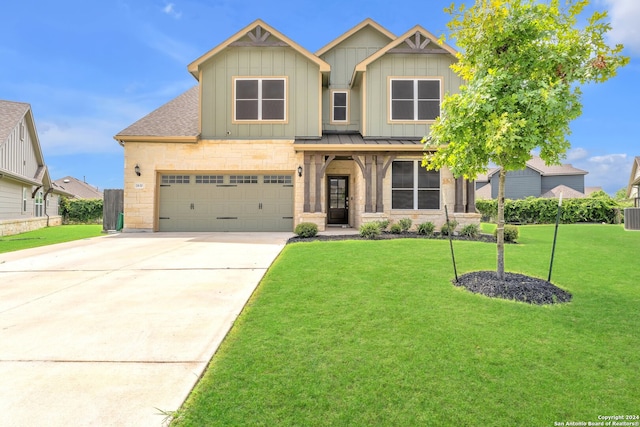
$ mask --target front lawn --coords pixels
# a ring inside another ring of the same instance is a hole
[[[97,225],[94,224],[90,225],[66,225],[42,228],[37,230],[20,234],[0,237],[0,253],[8,252],[48,245],[98,236],[102,234],[103,225],[99,224]]]
[[[640,276],[637,270],[640,236],[613,225],[560,225],[552,283],[574,294],[570,304],[542,306],[492,299],[451,286],[453,274],[448,241],[415,239],[297,243],[287,246],[275,262],[211,362],[209,368],[174,421],[177,426],[304,426],[308,425],[361,426],[549,426],[563,422],[598,422],[598,416],[640,413]],[[506,246],[506,270],[547,278],[554,226],[521,226],[519,244]],[[495,244],[454,241],[459,273],[495,269]]]

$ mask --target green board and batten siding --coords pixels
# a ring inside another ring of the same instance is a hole
[[[320,98],[321,78],[318,65],[289,47],[230,47],[202,65],[201,85],[202,89],[202,139],[244,138],[267,139],[292,139],[298,136],[320,136]],[[286,123],[256,124],[252,123],[242,124],[233,123],[233,77],[268,77],[270,76],[287,77],[287,119]]]
[[[454,63],[455,58],[448,54],[432,54],[428,55],[408,54],[387,54],[367,66],[366,77],[366,127],[365,136],[395,137],[421,137],[428,134],[430,125],[423,122],[411,123],[389,123],[389,84],[388,77],[414,77],[418,76],[425,77],[441,77],[443,82],[442,91],[442,96],[447,93],[457,93],[463,81],[450,69],[450,65]]]
[[[331,72],[329,84],[329,89],[323,88],[323,129],[331,131],[359,131],[361,126],[361,93],[359,87],[351,88],[349,92],[349,122],[345,125],[330,124],[331,116],[330,112],[331,104],[330,96],[332,90],[347,90],[351,81],[354,69],[356,65],[388,44],[391,40],[374,28],[366,27],[346,39],[319,57],[331,65]]]

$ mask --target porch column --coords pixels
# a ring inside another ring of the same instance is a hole
[[[455,178],[455,197],[454,212],[464,212],[463,195],[463,185],[464,187],[463,177]]]
[[[468,181],[467,182],[467,192],[466,197],[467,201],[466,212],[469,213],[475,213],[476,209],[475,202],[475,181],[470,180]]]
[[[323,173],[323,157],[325,156],[319,154],[315,154],[315,208],[314,212],[322,212],[321,195],[321,189]]]
[[[369,213],[373,212],[372,193],[372,170],[373,156],[367,154],[365,157],[365,212]]]
[[[304,156],[304,201],[303,212],[311,212],[310,201],[310,176],[311,158],[310,154],[305,153]]]
[[[383,199],[382,183],[383,179],[384,157],[381,155],[377,155],[376,158],[376,212],[384,212]]]

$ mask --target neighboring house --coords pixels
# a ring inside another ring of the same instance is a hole
[[[359,227],[362,223],[383,219],[411,218],[416,225],[427,220],[439,225],[445,222],[445,203],[452,218],[462,224],[479,222],[480,215],[475,212],[475,184],[454,178],[449,170],[427,171],[420,166],[424,148],[420,141],[439,114],[443,94],[457,92],[462,82],[449,67],[456,61],[455,51],[418,25],[398,37],[368,18],[313,54],[261,20],[255,21],[188,65],[188,71],[197,79],[197,85],[120,132],[114,137],[124,148],[125,165],[124,190],[124,231],[292,231],[299,222],[314,222],[323,230],[328,226]]]
[[[67,176],[56,180],[52,182],[56,189],[60,189],[71,194],[73,198],[80,199],[103,199],[103,192],[96,187],[92,186],[84,181],[81,181],[71,176]]]
[[[539,156],[533,156],[526,164],[525,169],[516,171],[508,171],[505,180],[505,199],[522,199],[528,197],[558,198],[561,192],[564,198],[583,198],[586,194],[584,182],[584,177],[588,172],[574,167],[569,164],[547,166]],[[485,175],[479,176],[476,180],[476,198],[481,199],[496,199],[498,195],[499,168],[494,168]]]
[[[30,105],[25,103],[0,100],[0,236],[20,233],[52,225],[61,225],[61,219],[58,212],[60,194],[67,193],[53,189],[48,170],[45,164]]]
[[[633,162],[630,178],[627,190],[627,198],[634,199],[634,207],[640,207],[640,156],[636,156]]]

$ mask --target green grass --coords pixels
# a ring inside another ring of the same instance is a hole
[[[640,234],[627,232],[619,225],[561,225],[559,232],[552,282],[574,294],[572,303],[554,306],[537,306],[483,297],[450,285],[453,274],[448,241],[416,239],[298,243],[287,246],[265,277],[174,422],[177,426],[417,426],[552,426],[555,422],[598,421],[598,415],[638,414],[640,398],[640,285],[636,262],[640,247]],[[546,278],[554,226],[520,226],[520,244],[506,246],[506,270]],[[459,273],[495,269],[495,244],[454,241]]]
[[[0,237],[0,253],[8,252],[37,247],[98,236],[102,235],[102,225],[63,225],[61,226],[47,227],[29,232],[15,235]]]

